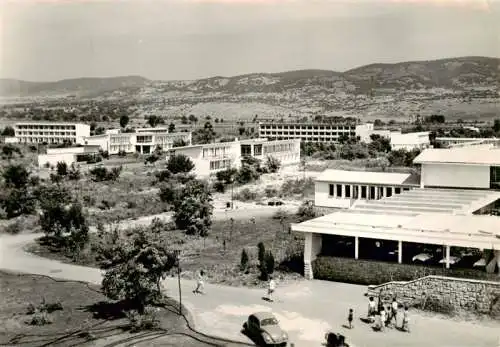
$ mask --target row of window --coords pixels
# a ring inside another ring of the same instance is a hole
[[[265,137],[265,135],[284,135],[305,136],[309,135],[324,136],[338,136],[345,135],[354,136],[357,134],[354,132],[338,132],[322,133],[315,131],[294,132],[290,131],[291,132],[285,131],[261,131],[260,134],[261,136]]]
[[[216,157],[223,157],[229,155],[231,148],[230,146],[223,146],[225,147],[205,148],[204,147],[203,152],[202,154],[203,158]]]
[[[76,136],[76,132],[65,131],[63,132],[58,132],[40,131],[17,131],[15,136],[31,136],[35,135],[50,136]]]
[[[291,152],[294,148],[294,143],[285,143],[281,144],[274,144],[264,145],[263,150],[264,154],[267,154],[279,152]]]
[[[152,136],[137,136],[136,138],[136,142],[139,143],[148,143],[152,142]]]
[[[21,138],[18,140],[22,143],[63,143],[64,141],[73,143],[77,142],[75,138],[52,138],[42,137],[40,138],[29,137],[25,138]]]
[[[132,149],[132,145],[111,145],[110,148],[110,152],[115,153],[113,152],[126,151],[130,151]]]
[[[229,169],[231,166],[231,160],[227,159],[223,160],[210,161],[210,170]]]
[[[76,126],[72,125],[67,125],[63,126],[57,125],[16,125],[17,130],[18,129],[24,129],[43,130],[49,129],[52,130],[76,130]]]
[[[329,196],[335,198],[345,198],[360,199],[377,200],[385,196],[390,197],[394,194],[399,194],[403,191],[407,191],[411,188],[405,187],[393,187],[358,185],[330,184],[329,187]]]
[[[351,130],[355,130],[357,128],[354,126],[339,126],[317,125],[271,125],[261,124],[258,129],[281,129],[304,130],[347,130],[347,131]]]

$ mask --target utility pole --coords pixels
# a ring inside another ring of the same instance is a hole
[[[178,271],[177,270],[178,276],[178,280],[179,300],[179,315],[182,315],[182,299],[181,280],[181,276],[180,257],[180,250],[175,250],[176,263]]]

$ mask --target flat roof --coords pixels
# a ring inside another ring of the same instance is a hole
[[[471,165],[500,165],[500,149],[496,148],[472,147],[466,147],[462,148],[427,149],[426,149],[414,159],[413,163],[417,164],[432,163],[468,164]]]
[[[85,125],[91,127],[88,124],[80,122],[67,122],[61,121],[63,122],[55,121],[22,121],[20,122],[16,122],[15,125],[34,125],[38,124],[43,125],[52,125],[50,124],[57,125]]]
[[[355,183],[364,184],[393,185],[418,185],[418,180],[409,173],[374,172],[366,171],[352,171],[331,169],[327,169],[316,178],[316,181],[321,182]]]
[[[336,212],[304,222],[292,225],[292,230],[300,232],[362,237],[367,238],[456,246],[495,249],[500,248],[500,216],[472,215],[474,211],[500,198],[500,192],[451,189],[425,189],[416,189],[393,196],[375,201],[368,201],[357,203],[350,209]],[[378,206],[374,210],[371,206]]]

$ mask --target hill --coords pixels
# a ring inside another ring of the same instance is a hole
[[[123,77],[99,78],[85,78],[67,79],[54,82],[33,82],[11,79],[0,79],[0,96],[18,96],[57,95],[74,94],[78,96],[84,95],[91,93],[110,91],[131,87],[144,87],[149,81],[143,77],[137,76],[125,76]]]

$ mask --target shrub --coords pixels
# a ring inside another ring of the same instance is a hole
[[[266,255],[265,260],[265,266],[268,274],[272,274],[274,272],[275,266],[275,259],[273,254],[269,251]]]
[[[123,157],[127,156],[126,155],[126,152],[123,150],[121,150],[118,152],[118,156]]]
[[[27,324],[37,326],[41,326],[45,325],[52,324],[53,320],[52,319],[47,312],[35,312],[26,322]]]
[[[258,194],[254,191],[253,191],[248,188],[245,188],[238,192],[239,193],[234,194],[234,199],[242,201],[252,201],[257,199],[258,198]]]
[[[299,208],[297,212],[297,216],[299,216],[302,222],[316,217],[316,214],[314,209],[314,205],[311,202],[305,201]]]
[[[214,191],[220,193],[224,193],[225,191],[225,187],[224,183],[220,181],[216,181],[213,185],[213,187]]]
[[[283,183],[281,187],[281,194],[286,197],[291,196],[300,195],[303,197],[308,196],[314,194],[314,181],[312,178],[308,178],[304,179],[298,179],[288,180]]]
[[[97,182],[110,181],[116,181],[119,177],[121,173],[122,169],[122,167],[121,166],[112,168],[109,170],[102,166],[92,168],[89,172],[93,181]]]
[[[155,175],[158,182],[163,182],[169,180],[172,175],[172,173],[168,170],[162,170],[157,172],[156,171]]]
[[[273,214],[272,218],[275,219],[282,220],[288,218],[289,216],[287,212],[281,209],[279,209]]]
[[[279,160],[276,158],[272,156],[268,156],[266,160],[266,162],[265,166],[269,173],[276,173],[280,168],[281,164]]]
[[[127,207],[128,209],[132,209],[137,207],[137,203],[134,201],[128,201],[127,203]]]
[[[244,248],[241,253],[240,265],[240,269],[241,271],[245,271],[247,268],[249,262],[249,258],[248,254]]]
[[[194,164],[191,160],[190,158],[185,155],[181,154],[177,154],[179,155],[174,155],[170,156],[167,162],[167,168],[170,172],[174,174],[183,173],[187,173],[193,170],[194,168]]]
[[[258,257],[259,263],[263,263],[265,256],[265,251],[266,253],[265,247],[263,242],[259,242],[257,246],[258,248]]]
[[[159,194],[160,200],[167,203],[172,204],[176,201],[178,194],[178,189],[179,189],[176,185],[171,182],[169,182],[162,185],[161,185]]]
[[[156,312],[156,308],[152,307],[147,307],[144,313],[140,314],[138,311],[134,310],[127,312],[127,317],[130,323],[130,331],[135,333],[146,330],[154,330],[159,329],[160,325],[160,321],[158,317]]]
[[[12,235],[16,235],[20,233],[22,231],[22,227],[20,222],[19,221],[15,221],[15,222],[10,224],[5,228],[5,232]]]
[[[278,195],[278,190],[275,188],[271,186],[267,186],[269,187],[266,187],[264,193],[267,198],[277,197]]]

